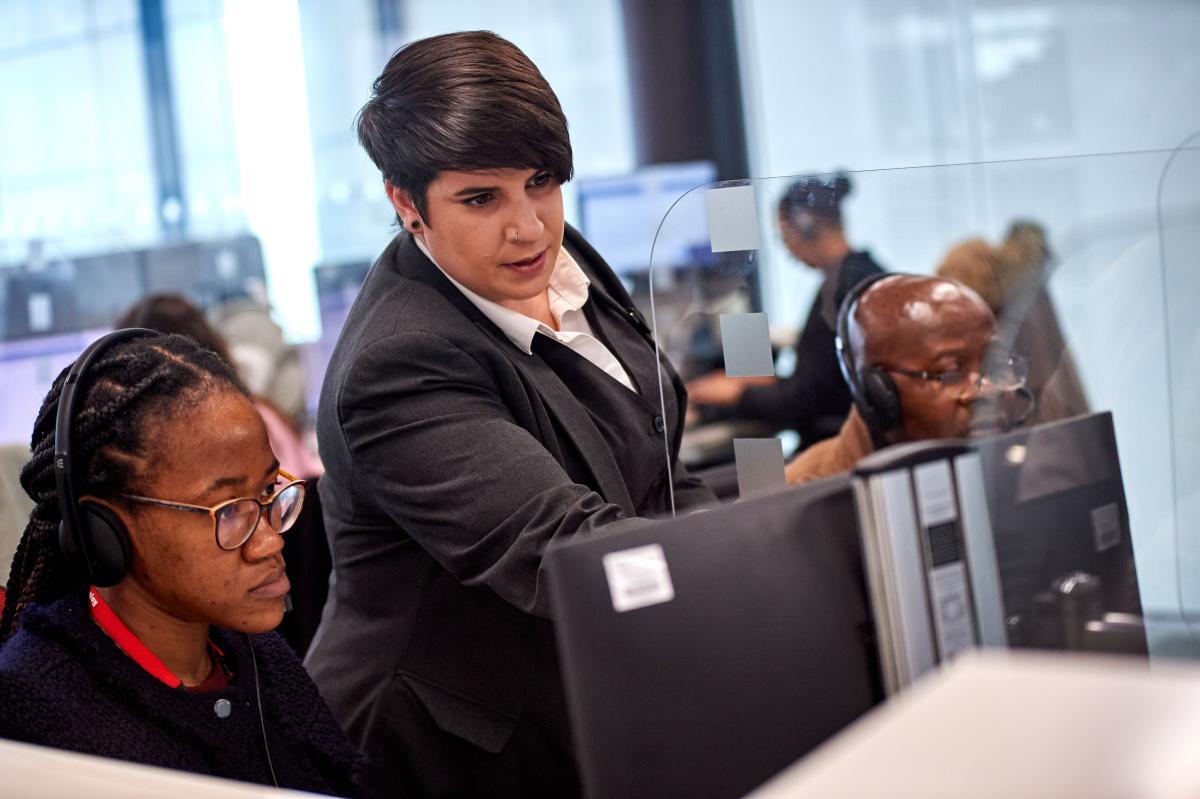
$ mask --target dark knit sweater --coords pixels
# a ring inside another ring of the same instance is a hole
[[[284,640],[274,633],[249,636],[213,628],[212,640],[222,651],[233,676],[230,684],[220,691],[197,693],[164,685],[124,654],[90,617],[84,592],[62,598],[47,606],[31,606],[22,613],[19,631],[0,650],[0,737],[106,757],[271,785],[256,702],[249,640],[253,640],[271,761],[281,787],[342,795],[354,794],[351,779],[356,755],[303,668]],[[233,710],[226,718],[218,718],[213,706],[219,699],[227,699]]]

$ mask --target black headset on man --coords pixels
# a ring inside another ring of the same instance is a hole
[[[873,443],[878,448],[885,446],[887,434],[903,428],[904,420],[900,394],[894,381],[887,371],[872,364],[859,364],[849,342],[849,325],[860,299],[878,281],[904,273],[881,273],[866,278],[855,285],[845,297],[839,309],[836,325],[835,346],[841,371],[850,391],[855,406],[871,434]],[[1021,386],[1014,390],[1028,404],[1023,413],[1011,421],[1013,426],[1023,424],[1036,407],[1036,397],[1027,387]]]
[[[843,300],[837,316],[835,345],[840,367],[855,406],[871,434],[874,445],[880,447],[886,444],[885,435],[903,427],[903,414],[899,392],[892,378],[886,371],[871,364],[859,364],[849,342],[849,325],[861,297],[879,280],[895,276],[897,273],[883,273],[868,277],[855,285]]]
[[[132,551],[128,530],[118,516],[102,504],[80,499],[73,483],[72,442],[71,429],[84,378],[92,364],[109,349],[123,342],[146,336],[159,336],[158,332],[143,328],[127,328],[114,331],[93,342],[72,364],[63,383],[57,411],[54,444],[54,464],[58,502],[62,519],[59,526],[58,543],[63,556],[70,568],[87,575],[92,586],[103,587],[115,585],[123,579],[131,565]],[[278,787],[269,749],[262,706],[256,657],[251,637],[246,634],[253,672],[255,695],[267,764],[273,783]]]

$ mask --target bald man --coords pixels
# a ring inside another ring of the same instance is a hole
[[[862,294],[854,292],[848,297],[847,344],[858,372],[859,385],[854,387],[855,404],[837,436],[810,447],[787,467],[788,483],[801,483],[849,470],[861,458],[884,445],[924,439],[965,437],[973,431],[1000,427],[995,402],[979,406],[980,395],[1016,389],[1023,385],[1022,366],[1018,360],[988,354],[995,333],[995,319],[989,306],[977,293],[953,280],[912,275],[893,275],[874,280]],[[872,372],[897,401],[890,413],[862,413],[865,373]],[[863,418],[874,421],[873,430]]]

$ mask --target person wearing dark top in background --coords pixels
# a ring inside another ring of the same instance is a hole
[[[36,503],[12,563],[0,625],[0,737],[138,763],[322,793],[352,794],[357,756],[292,650],[271,630],[280,622],[289,585],[282,557],[283,537],[303,507],[304,486],[278,467],[262,421],[231,367],[213,352],[182,336],[123,329],[93,345],[56,379],[39,412],[32,437],[32,457],[21,472],[21,485]]]
[[[810,177],[793,182],[778,204],[778,223],[785,246],[796,259],[823,273],[824,278],[809,311],[796,345],[795,370],[785,379],[730,378],[718,371],[691,381],[687,387],[692,404],[719,406],[723,415],[765,422],[779,429],[792,429],[800,434],[800,449],[836,434],[852,402],[838,367],[834,346],[836,315],[842,300],[859,281],[884,271],[866,250],[853,250],[846,239],[842,222],[841,201],[852,191],[848,177],[840,174],[830,179]]]

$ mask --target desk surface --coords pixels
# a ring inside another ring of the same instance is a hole
[[[0,739],[0,799],[27,799],[34,796],[43,799],[161,799],[166,796],[176,799],[312,799],[316,794],[279,789],[79,754]]]
[[[839,797],[1062,797],[1165,799],[1200,796],[1200,665],[1164,664],[1102,656],[996,653],[967,655],[869,714],[751,795],[752,799],[799,799]]]

